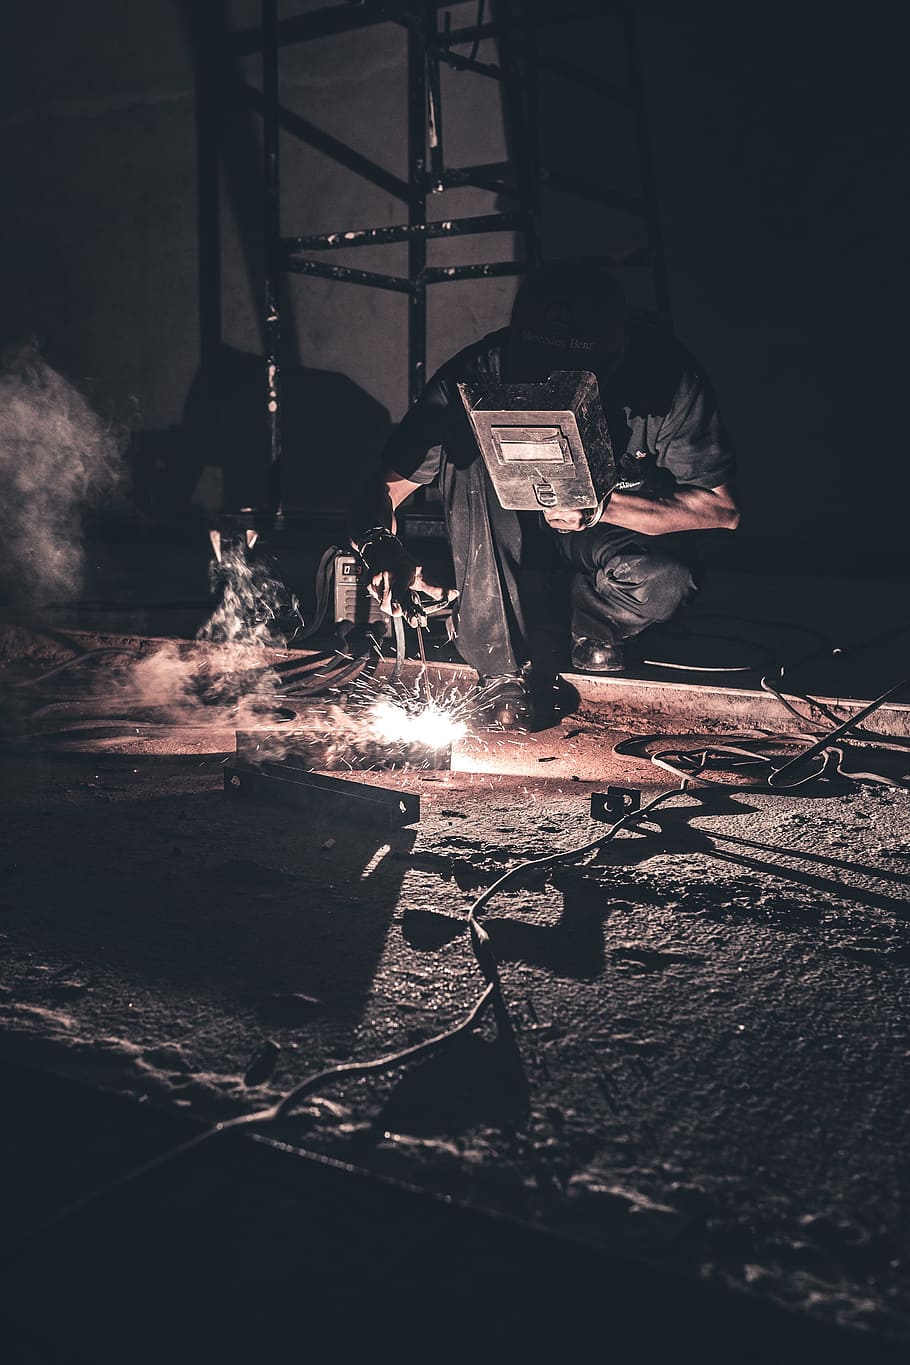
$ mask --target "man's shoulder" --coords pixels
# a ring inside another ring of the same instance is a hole
[[[686,408],[700,395],[709,392],[710,384],[704,368],[692,353],[667,327],[646,321],[635,322],[627,326],[627,349],[623,364],[625,399],[632,410],[662,418]]]

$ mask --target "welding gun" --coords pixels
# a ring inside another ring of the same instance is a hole
[[[458,595],[455,589],[438,589],[424,580],[421,566],[394,534],[385,526],[377,526],[360,535],[356,548],[369,576],[371,594],[378,600],[384,613],[391,616],[401,615],[413,627],[427,627],[429,616],[448,607]]]

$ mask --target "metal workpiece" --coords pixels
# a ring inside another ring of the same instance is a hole
[[[288,765],[292,768],[310,771],[444,771],[451,768],[452,745],[432,746],[417,740],[397,740],[381,739],[366,727],[359,729],[354,722],[349,729],[319,723],[320,708],[315,705],[312,709],[315,720],[305,728],[289,726],[274,730],[262,729],[236,732],[236,762],[242,766],[262,768]],[[306,722],[306,711],[296,702],[298,721]]]
[[[235,797],[254,798],[298,807],[322,814],[336,814],[340,818],[391,829],[418,823],[420,819],[420,797],[416,794],[314,773],[287,763],[269,762],[257,767],[236,763],[224,767],[224,791]]]

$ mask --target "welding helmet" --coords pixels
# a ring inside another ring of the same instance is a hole
[[[622,359],[625,335],[624,322],[625,304],[622,291],[606,262],[599,258],[579,258],[541,263],[525,277],[514,299],[503,377],[510,382],[545,380],[554,371],[592,371],[602,386]]]

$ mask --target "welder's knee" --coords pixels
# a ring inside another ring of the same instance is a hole
[[[693,597],[697,589],[691,569],[682,561],[666,554],[625,552],[616,556],[597,571],[593,583],[595,591],[604,602],[611,617],[623,635],[636,634],[651,625],[668,620]]]
[[[647,605],[650,616],[655,623],[668,620],[695,596],[697,586],[690,567],[681,561],[669,556],[660,556],[652,559],[647,578]]]

